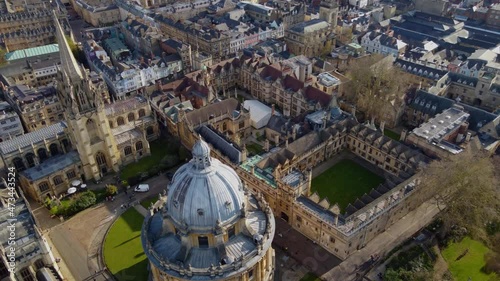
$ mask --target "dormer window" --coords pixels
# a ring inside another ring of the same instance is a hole
[[[228,208],[228,210],[231,206],[231,202],[230,201],[226,201],[225,204],[226,208]]]
[[[203,216],[204,214],[204,210],[202,208],[198,208],[200,209],[197,209],[197,212],[199,216]]]

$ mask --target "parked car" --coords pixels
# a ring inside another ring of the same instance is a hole
[[[134,188],[134,192],[148,192],[149,190],[150,189],[148,184],[139,184],[138,186]]]

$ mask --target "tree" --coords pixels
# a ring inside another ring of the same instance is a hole
[[[106,189],[107,193],[107,195],[114,195],[118,193],[118,189],[117,186],[113,185],[107,185]]]
[[[498,221],[500,214],[498,177],[495,174],[495,167],[491,158],[481,152],[473,153],[469,150],[439,161],[433,161],[423,170],[419,194],[422,195],[421,200],[426,200],[433,197],[435,201],[442,210],[440,215],[443,221],[444,228],[446,232],[454,226],[466,228],[473,238],[480,239],[484,241],[488,241],[488,236],[486,232],[486,225],[491,222]]]
[[[366,119],[372,118],[378,121],[384,121],[386,116],[400,109],[401,103],[403,102],[404,96],[411,84],[408,75],[400,70],[392,66],[392,60],[388,57],[381,59],[381,55],[373,55],[369,58],[359,60],[350,65],[346,75],[350,80],[345,86],[345,90],[342,97],[349,102],[357,106],[358,109],[365,114]]]

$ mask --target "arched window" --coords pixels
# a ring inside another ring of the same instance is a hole
[[[128,116],[128,120],[129,122],[133,122],[135,118],[135,117],[134,113],[129,113]]]
[[[99,166],[107,165],[106,160],[106,158],[104,154],[105,153],[99,152],[96,155],[96,161]]]
[[[41,148],[37,150],[37,152],[40,162],[42,162],[48,158],[47,152],[46,149],[42,148]]]
[[[137,151],[141,151],[143,149],[143,145],[142,141],[138,141],[135,145]]]
[[[143,117],[147,114],[146,113],[144,109],[140,109],[138,113],[139,113],[139,118]]]
[[[57,144],[54,143],[50,145],[49,148],[50,152],[52,156],[59,154],[59,149]]]
[[[39,184],[38,187],[40,191],[41,192],[45,192],[49,190],[49,186],[47,182],[43,182]]]
[[[130,146],[126,146],[124,149],[125,156],[127,156],[131,154],[132,154],[132,147]]]
[[[61,142],[66,151],[69,151],[71,149],[71,145],[69,141],[70,140],[65,139],[64,138]]]
[[[27,167],[34,167],[35,165],[35,155],[32,153],[27,153],[25,157],[27,165],[29,166]]]
[[[89,138],[92,144],[93,143],[94,143],[100,139],[98,135],[97,124],[92,120],[94,119],[88,119],[86,123],[86,127]]]
[[[63,180],[61,176],[55,176],[53,179],[54,185],[56,185],[56,186],[63,183]]]
[[[113,128],[113,123],[110,119],[109,121],[109,127],[112,128]]]
[[[13,159],[13,165],[16,169],[16,170],[20,171],[25,170],[25,167],[22,159],[18,157]]]
[[[150,136],[148,135],[153,135],[154,133],[154,128],[151,126],[149,126],[146,131],[147,135]]]
[[[125,124],[124,118],[122,117],[118,117],[117,120],[117,125],[120,126]]]

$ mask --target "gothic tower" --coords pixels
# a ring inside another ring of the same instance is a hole
[[[333,0],[321,0],[319,14],[320,12],[319,18],[329,23],[332,30],[335,30],[337,23],[338,11],[338,7],[337,3]]]
[[[54,11],[54,20],[61,61],[58,71],[56,83],[58,97],[65,110],[65,119],[67,123],[72,144],[77,149],[83,165],[84,176],[86,180],[93,179],[100,179],[102,175],[112,170],[117,171],[121,162],[120,155],[114,138],[109,126],[109,122],[105,114],[104,103],[109,101],[109,95],[106,84],[100,75],[88,72],[78,64],[72,53],[59,20]]]

